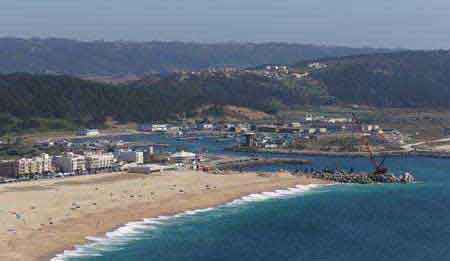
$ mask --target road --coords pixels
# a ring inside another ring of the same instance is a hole
[[[450,137],[448,138],[444,138],[432,140],[419,142],[418,143],[408,144],[403,145],[402,148],[406,151],[413,151],[416,146],[428,144],[432,143],[445,142],[450,142]]]

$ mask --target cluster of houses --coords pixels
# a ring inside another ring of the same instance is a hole
[[[0,179],[25,179],[59,175],[67,176],[87,174],[92,174],[100,172],[126,171],[136,173],[146,173],[179,167],[181,163],[192,163],[199,160],[196,154],[184,151],[171,154],[163,164],[144,164],[147,157],[148,159],[148,153],[153,153],[153,147],[146,151],[141,151],[120,149],[113,152],[97,151],[88,151],[79,153],[69,152],[63,153],[62,155],[52,156],[44,153],[38,156],[30,158],[23,158],[16,160],[0,161]]]
[[[315,63],[308,64],[307,69],[299,70],[301,69],[292,69],[290,70],[288,66],[284,65],[269,65],[265,66],[263,70],[246,70],[247,73],[254,73],[259,74],[272,79],[282,79],[288,77],[296,79],[302,79],[308,77],[312,71],[323,69],[327,67],[327,65],[322,63],[315,62]]]
[[[306,115],[296,122],[284,123],[259,124],[241,123],[223,123],[219,124],[207,122],[200,123],[196,125],[187,127],[183,127],[165,124],[143,124],[139,126],[139,131],[161,133],[161,132],[182,133],[185,131],[199,130],[210,131],[219,131],[241,133],[251,132],[264,133],[297,134],[304,138],[320,135],[329,135],[339,133],[351,132],[355,133],[362,132],[368,134],[384,134],[388,137],[396,137],[392,139],[398,141],[402,136],[399,131],[392,129],[382,129],[378,124],[356,124],[352,118],[342,117],[330,117],[310,115]]]
[[[354,123],[352,118],[329,118],[321,116],[306,115],[300,122],[296,122],[277,124],[257,125],[244,135],[245,137],[241,146],[246,147],[278,148],[287,147],[302,140],[306,140],[313,139],[324,136],[329,136],[347,134],[360,134],[368,136],[373,135],[382,136],[386,142],[397,144],[404,144],[403,136],[398,130],[392,129],[382,129],[378,124],[362,124]]]
[[[166,132],[182,134],[187,131],[213,131],[240,132],[244,132],[249,131],[256,126],[251,124],[245,123],[229,123],[217,124],[206,121],[198,124],[187,126],[181,126],[165,124],[142,124],[138,127],[138,131],[144,132],[163,133],[168,133]]]

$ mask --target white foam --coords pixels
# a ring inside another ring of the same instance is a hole
[[[146,224],[161,225],[163,224],[163,222],[159,221],[156,219],[144,219],[143,223],[144,222]]]
[[[211,211],[218,208],[207,208],[203,209],[191,210],[171,216],[160,216],[155,218],[143,219],[142,221],[130,222],[114,231],[109,232],[105,234],[105,237],[85,237],[90,242],[82,246],[75,246],[74,250],[66,250],[62,253],[55,256],[51,261],[64,261],[68,258],[79,257],[90,257],[101,256],[103,251],[114,251],[119,250],[118,246],[124,245],[132,240],[136,240],[141,239],[143,235],[146,231],[151,230],[163,225],[171,220],[196,215],[202,213]],[[256,202],[279,198],[289,197],[303,194],[314,189],[325,185],[312,184],[310,185],[298,185],[294,188],[285,189],[281,189],[271,192],[264,192],[256,194],[251,194],[218,207],[219,208],[239,206],[251,202]]]

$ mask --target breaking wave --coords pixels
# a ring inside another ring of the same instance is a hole
[[[297,196],[326,185],[311,184],[309,185],[298,185],[294,188],[282,189],[271,192],[265,192],[249,195],[214,208],[209,208],[186,211],[172,216],[161,216],[154,218],[147,218],[140,221],[130,222],[119,228],[111,232],[106,233],[104,237],[86,237],[89,243],[82,245],[76,245],[73,250],[66,250],[52,258],[51,261],[66,261],[72,259],[91,257],[101,257],[102,253],[122,250],[126,245],[132,241],[143,239],[145,234],[174,220],[186,217],[193,216],[219,209],[237,207],[252,202],[264,201],[264,200],[288,197]]]

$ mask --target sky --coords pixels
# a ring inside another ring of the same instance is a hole
[[[282,0],[53,0],[0,0],[0,37],[53,37],[86,40],[170,41],[223,42],[231,41],[242,42],[285,42],[351,46],[358,47],[363,46],[397,48],[424,49],[450,48],[450,0]]]

